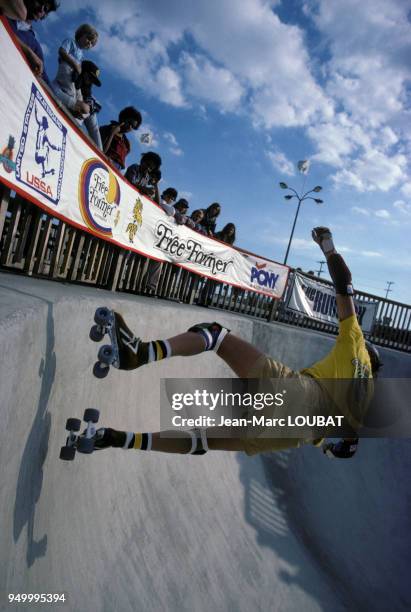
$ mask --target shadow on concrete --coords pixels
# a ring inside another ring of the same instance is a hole
[[[38,558],[46,555],[47,545],[47,534],[36,540],[34,534],[36,505],[40,497],[43,483],[43,466],[47,455],[51,423],[51,415],[47,411],[48,403],[55,378],[56,366],[56,356],[54,350],[55,341],[53,311],[53,304],[35,296],[31,296],[47,303],[46,358],[41,360],[38,374],[41,379],[40,395],[32,427],[26,442],[19,471],[14,508],[13,536],[16,543],[27,524],[27,549],[26,558],[27,566],[31,567]]]
[[[237,456],[240,467],[240,479],[245,489],[245,519],[256,531],[258,544],[272,549],[276,555],[292,568],[280,570],[278,577],[286,583],[296,585],[314,599],[324,611],[329,608],[330,601],[322,584],[331,584],[334,593],[333,612],[340,610],[354,609],[352,600],[349,602],[344,594],[340,580],[323,559],[323,552],[315,544],[315,534],[307,534],[304,524],[304,507],[300,507],[304,492],[295,490],[299,485],[290,481],[290,475],[288,470],[291,453],[300,451],[291,450],[261,455],[251,459],[239,452]],[[341,607],[335,609],[335,601],[338,597]],[[306,559],[301,554],[301,544],[306,552]],[[258,469],[258,461],[262,464],[263,470]],[[321,582],[318,578],[319,574],[325,578]]]

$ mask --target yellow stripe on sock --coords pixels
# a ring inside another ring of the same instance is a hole
[[[133,447],[134,449],[141,450],[142,442],[142,434],[140,433],[135,433],[135,438]]]
[[[159,342],[157,341],[155,341],[156,346],[157,350],[157,360],[160,360],[164,358],[164,353],[162,348]]]

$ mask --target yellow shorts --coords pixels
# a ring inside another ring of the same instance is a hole
[[[279,379],[288,378],[294,378],[298,379],[298,383],[301,387],[301,393],[304,393],[304,397],[309,398],[307,409],[310,413],[310,406],[315,405],[322,400],[322,392],[312,377],[304,375],[296,371],[266,355],[262,355],[257,361],[248,373],[247,378],[264,379],[271,379],[274,393],[278,390]],[[297,438],[280,438],[264,437],[264,431],[262,431],[261,436],[242,440],[244,448],[243,449],[246,454],[250,456],[264,452],[271,452],[280,451],[290,448],[296,448],[310,441]],[[321,441],[316,440],[316,445]]]

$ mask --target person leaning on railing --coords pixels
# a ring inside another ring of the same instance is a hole
[[[147,271],[143,278],[142,283],[146,280],[146,285],[141,294],[153,295],[156,292],[162,268],[162,262],[152,259],[150,259],[147,266]],[[175,217],[175,212],[174,203],[177,199],[178,193],[176,189],[171,186],[163,191],[159,200],[159,205],[169,217]],[[157,191],[158,193],[158,187],[156,184]]]
[[[150,185],[156,186],[158,182],[156,182],[154,173],[154,184],[153,181],[153,172],[160,170],[162,162],[161,157],[155,152],[150,151],[144,153],[141,155],[140,164],[135,163],[130,165],[127,169],[124,176],[127,180],[143,194],[147,194],[146,188]]]
[[[221,206],[218,202],[213,202],[205,211],[204,217],[201,223],[201,225],[205,231],[208,236],[213,236],[215,232],[216,227],[217,219],[221,211]]]
[[[100,131],[103,147],[103,151],[118,170],[123,170],[126,166],[126,158],[132,149],[127,134],[132,130],[136,130],[140,127],[142,120],[141,113],[131,105],[121,110],[117,121],[112,120],[109,125],[100,126]]]
[[[35,0],[25,0],[24,3],[26,10],[26,19],[22,20],[8,18],[8,22],[12,30],[19,40],[21,48],[34,74],[45,81],[51,88],[51,84],[44,65],[44,54],[40,43],[32,26],[32,22],[45,19],[52,11],[56,11],[59,5],[57,0],[47,0],[43,1]],[[23,15],[23,10],[18,12]]]
[[[27,10],[25,4],[23,0],[0,0],[0,15],[4,15],[12,19],[19,20],[23,20],[23,21],[27,19]]]
[[[84,50],[92,49],[97,44],[98,38],[98,31],[91,25],[87,24],[83,24],[76,29],[74,37],[63,40],[58,50],[58,67],[56,76],[52,83],[54,93],[73,115],[81,119],[83,115],[90,115],[90,105],[83,99],[80,87],[82,84],[77,82],[78,77],[83,73],[82,63],[84,56]]]

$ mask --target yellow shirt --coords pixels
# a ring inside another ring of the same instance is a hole
[[[372,378],[371,368],[371,364],[370,360],[362,332],[355,315],[352,316],[340,322],[339,333],[335,346],[332,350],[324,359],[301,371],[301,374],[309,375],[315,378],[332,379]]]
[[[340,322],[339,333],[336,343],[331,351],[324,359],[301,371],[302,375],[308,375],[321,380],[320,384],[326,391],[333,404],[338,408],[338,413],[345,415],[345,422],[358,432],[362,425],[373,393],[373,380],[364,381],[364,385],[357,379],[372,379],[372,373],[371,364],[362,331],[354,314],[352,316]],[[341,379],[346,380],[357,380],[357,383],[340,382]]]

